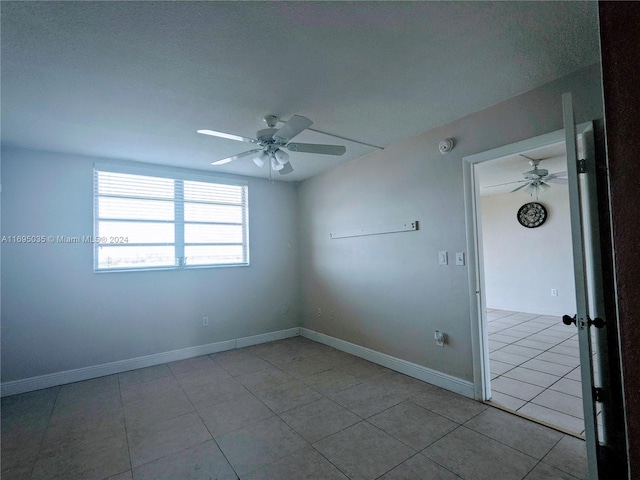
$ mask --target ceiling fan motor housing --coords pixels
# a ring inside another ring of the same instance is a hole
[[[281,170],[283,165],[284,165],[288,162],[289,158],[288,154],[280,149],[279,147],[286,145],[286,141],[274,136],[278,129],[272,128],[268,128],[257,131],[257,137],[260,146],[264,148],[263,154],[267,156],[264,160],[261,156],[259,162],[253,162],[260,166],[262,165],[267,158],[271,159],[271,165],[274,170]]]
[[[258,131],[256,136],[261,146],[266,146],[278,143],[273,136],[278,130],[274,128],[263,129]]]
[[[529,171],[524,173],[523,176],[526,178],[541,178],[547,176],[549,172],[545,169],[537,169],[535,170]]]

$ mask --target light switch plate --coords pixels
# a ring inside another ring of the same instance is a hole
[[[465,257],[464,252],[456,252],[456,265],[459,266],[464,266],[465,264]]]
[[[448,255],[447,251],[439,251],[438,254],[438,259],[439,265],[448,265]]]

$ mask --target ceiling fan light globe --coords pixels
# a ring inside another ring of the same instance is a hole
[[[284,166],[289,160],[289,155],[285,152],[279,149],[277,150],[276,150],[274,155],[275,155],[276,160],[280,165]]]
[[[275,171],[279,171],[283,169],[284,167],[284,165],[279,163],[275,158],[276,157],[271,157],[271,168]]]
[[[269,160],[269,155],[263,152],[260,152],[259,154],[254,157],[253,158],[253,163],[255,163],[258,167],[262,167],[267,160]]]

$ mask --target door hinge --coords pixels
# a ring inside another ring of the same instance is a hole
[[[577,169],[578,173],[585,173],[587,172],[586,161],[585,159],[581,159],[577,160]]]
[[[604,402],[604,389],[599,387],[594,387],[593,390],[593,399],[597,402]]]

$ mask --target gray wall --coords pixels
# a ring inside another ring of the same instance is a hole
[[[92,270],[92,248],[90,244],[2,244],[2,378],[4,382],[195,346],[298,326],[299,281],[296,185],[249,178],[251,266],[191,270],[94,274]],[[92,169],[94,158],[7,148],[2,150],[2,235],[92,235]],[[209,315],[209,326],[202,327],[203,315]],[[284,305],[290,306],[287,314]]]
[[[572,90],[577,122],[602,119],[602,96],[599,66],[593,66],[442,127],[421,134],[302,182],[299,190],[302,293],[301,310],[305,327],[470,381],[473,377],[468,274],[467,267],[454,266],[453,253],[466,250],[466,236],[462,157],[557,130],[562,128],[561,93]],[[419,231],[331,240],[328,232],[356,227],[390,223],[399,220],[419,220]],[[447,137],[454,137],[457,145],[447,156],[438,152],[438,142]],[[444,349],[434,346],[433,332],[437,328],[448,334],[449,344]],[[438,250],[449,251],[450,265],[438,266]],[[317,308],[322,308],[322,317],[317,315]]]

